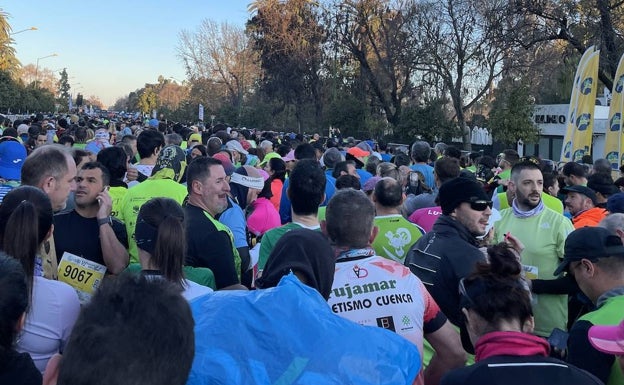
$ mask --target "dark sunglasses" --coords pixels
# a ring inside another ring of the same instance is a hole
[[[493,202],[489,200],[473,200],[468,202],[470,205],[471,209],[472,209],[476,211],[485,211],[488,207],[491,209],[493,205]]]

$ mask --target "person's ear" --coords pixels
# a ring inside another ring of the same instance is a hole
[[[54,231],[54,225],[52,224],[50,228],[44,238],[44,242],[45,241],[49,240],[52,236]]]
[[[48,194],[55,190],[56,186],[56,179],[52,176],[48,176],[50,177],[45,178],[41,186],[41,189],[47,194]]]
[[[193,180],[191,186],[192,184],[192,192],[196,194],[201,194],[202,187],[202,183],[198,180]]]
[[[56,353],[50,358],[48,362],[45,370],[43,374],[43,380],[42,385],[56,385],[58,381],[59,372],[62,359],[62,354]]]
[[[372,244],[377,235],[378,235],[379,229],[377,226],[373,226],[369,240],[369,244]]]
[[[522,332],[530,334],[532,334],[535,326],[534,317],[532,316],[530,316],[524,323],[522,326]]]
[[[327,231],[327,224],[326,220],[323,220],[319,222],[320,226],[320,227],[323,234],[329,238],[329,235]]]

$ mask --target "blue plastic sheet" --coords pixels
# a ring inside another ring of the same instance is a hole
[[[308,384],[312,385],[335,384],[411,384],[417,375],[420,368],[421,359],[417,348],[408,341],[392,332],[379,328],[359,325],[334,314],[319,293],[299,281],[294,275],[290,274],[282,279],[276,288],[246,292],[216,292],[196,299],[191,304],[195,322],[196,351],[188,385],[211,384]]]

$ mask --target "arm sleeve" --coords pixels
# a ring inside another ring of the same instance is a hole
[[[570,275],[566,275],[566,276],[559,278],[551,280],[537,279],[531,281],[532,285],[532,292],[536,294],[547,294],[564,295],[562,294],[572,295],[577,294],[580,290],[574,278]]]
[[[429,334],[434,332],[440,329],[446,322],[447,318],[441,310],[433,298],[429,293],[421,282],[419,284],[420,292],[424,300],[425,304],[424,317],[423,330],[424,334]]]
[[[127,249],[129,248],[128,242],[128,238],[126,229],[125,224],[118,219],[114,217],[112,218],[113,224],[113,229],[116,236],[116,237],[121,244]]]
[[[567,361],[572,364],[593,374],[606,384],[609,378],[612,366],[614,362],[614,356],[600,352],[593,347],[589,341],[588,334],[589,329],[592,325],[589,321],[581,320],[575,323],[571,329],[568,341],[568,354]]]
[[[198,256],[200,267],[206,267],[210,268],[214,275],[217,290],[228,286],[240,283],[236,270],[234,257],[230,239],[227,233],[223,231],[218,231],[210,234],[209,238],[204,239],[203,245],[207,245],[203,249],[205,254]]]
[[[288,197],[287,191],[289,184],[289,178],[284,183],[282,190],[282,193],[280,203],[279,212],[282,225],[292,221],[291,214],[291,203]]]

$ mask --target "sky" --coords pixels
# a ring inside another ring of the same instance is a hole
[[[13,35],[17,57],[22,65],[35,64],[39,57],[39,68],[47,68],[58,73],[66,67],[73,93],[79,92],[86,96],[95,95],[108,107],[112,105],[117,99],[145,86],[146,83],[156,83],[159,75],[167,78],[172,77],[179,82],[186,78],[184,67],[176,51],[181,30],[194,31],[206,19],[243,26],[249,16],[247,8],[251,0],[129,0],[125,1],[113,0],[84,2],[73,0],[11,0],[0,4],[0,8],[9,14],[9,20],[13,33],[32,27],[38,28]],[[56,53],[58,56],[43,58]]]

